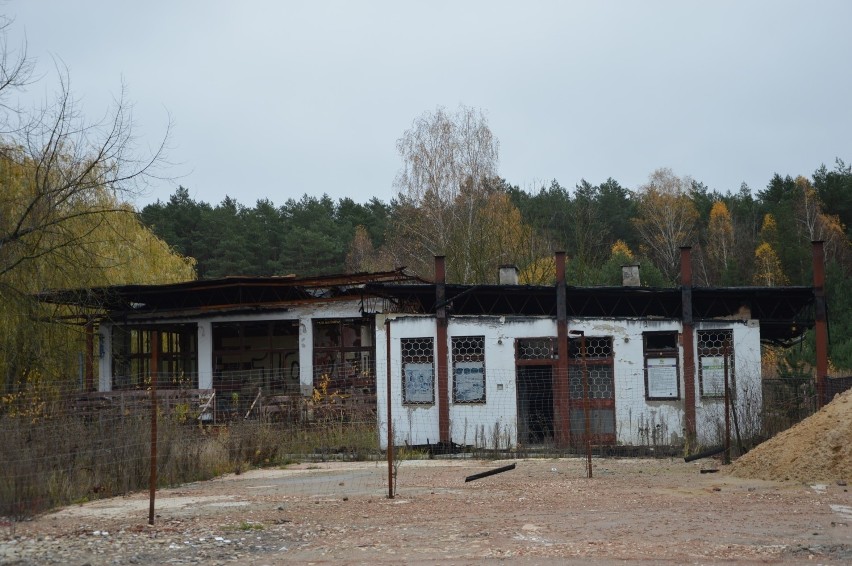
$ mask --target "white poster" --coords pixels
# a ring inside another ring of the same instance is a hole
[[[702,396],[719,397],[724,397],[724,356],[702,356],[700,364],[701,370],[701,376]]]
[[[455,365],[455,402],[460,403],[483,401],[485,399],[484,376],[484,366],[483,362],[457,362]]]
[[[647,394],[648,398],[665,399],[678,399],[678,383],[677,358],[650,358],[646,360],[647,378]]]
[[[430,404],[434,402],[434,389],[433,368],[431,363],[409,363],[405,365],[405,403],[415,403]]]

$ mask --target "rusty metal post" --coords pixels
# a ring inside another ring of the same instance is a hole
[[[555,253],[556,275],[557,321],[557,365],[555,374],[552,378],[552,384],[555,440],[557,447],[564,448],[570,443],[569,396],[568,391],[568,366],[569,362],[568,345],[566,271],[566,252],[559,251]]]
[[[448,448],[450,444],[449,393],[448,349],[448,321],[446,303],[446,279],[445,260],[444,256],[435,256],[436,304],[437,344],[436,348],[437,360],[438,399],[439,419],[439,434],[440,442],[444,447]]]
[[[695,362],[694,324],[692,309],[692,284],[691,247],[683,245],[680,249],[680,260],[682,307],[682,341],[684,365],[684,394],[685,432],[687,439],[687,445],[690,451],[696,447],[696,430]]]
[[[723,349],[724,390],[725,418],[725,439],[724,464],[730,464],[731,460],[731,442],[730,425],[731,403],[728,355],[729,357],[729,347],[726,338]]]
[[[155,496],[157,484],[157,413],[158,409],[157,404],[157,388],[159,353],[159,334],[157,330],[151,330],[150,344],[151,354],[150,368],[151,416],[151,436],[150,459],[149,496],[149,515],[148,524],[153,525],[155,517]]]
[[[579,331],[581,336],[581,351],[582,373],[583,397],[585,438],[587,457],[587,477],[592,479],[592,454],[591,433],[590,396],[588,378],[586,337],[584,331]]]
[[[813,241],[812,245],[813,279],[815,302],[816,373],[817,408],[821,408],[826,403],[826,379],[828,371],[828,340],[827,317],[825,289],[825,271],[824,246],[822,241]]]
[[[389,499],[394,499],[394,475],[393,470],[394,466],[394,445],[392,415],[392,397],[391,390],[392,386],[391,365],[391,339],[390,320],[386,319],[385,323],[386,335],[386,377],[387,393],[386,397],[387,409],[387,451],[388,473],[388,495]]]

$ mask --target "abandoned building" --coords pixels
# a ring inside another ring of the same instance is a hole
[[[447,285],[443,257],[436,258],[434,283],[408,275],[403,271],[316,277],[239,277],[174,284],[44,292],[40,300],[85,309],[89,336],[84,389],[102,397],[143,389],[155,363],[158,389],[186,389],[209,394],[202,419],[222,419],[235,414],[250,416],[254,406],[273,406],[269,398],[307,399],[319,388],[364,396],[373,406],[381,448],[388,446],[387,421],[393,422],[393,443],[463,445],[493,443],[502,447],[548,443],[565,446],[581,443],[682,445],[686,438],[712,443],[726,394],[742,416],[759,410],[761,402],[761,343],[791,345],[816,325],[819,361],[825,322],[821,270],[815,269],[815,287],[772,287],[705,288],[692,286],[690,249],[682,249],[680,288],[640,287],[634,269],[625,269],[625,284],[617,287],[573,287],[565,285],[565,255],[556,253],[557,285],[519,285],[515,267],[502,268],[500,285]]]

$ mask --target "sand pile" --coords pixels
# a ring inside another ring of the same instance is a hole
[[[734,462],[729,470],[729,474],[740,477],[770,480],[788,480],[806,482],[831,482],[852,480],[852,389],[837,396],[818,412],[760,445]]]

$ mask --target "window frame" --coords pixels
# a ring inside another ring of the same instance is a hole
[[[612,395],[605,397],[593,397],[589,391],[588,407],[592,423],[591,438],[592,443],[611,444],[616,442],[616,427],[615,400],[616,396],[614,354],[614,338],[608,335],[602,336],[589,335],[584,337],[569,338],[568,390],[569,408],[569,425],[572,436],[572,442],[576,445],[585,437],[585,430],[577,432],[577,422],[585,422],[585,402],[582,392],[582,368],[585,360],[587,371],[592,371],[596,368],[606,368],[609,377],[608,390]],[[605,341],[608,355],[595,355],[588,352],[596,341]],[[580,395],[572,394],[576,387],[572,388],[572,373],[578,369],[580,373]],[[582,343],[584,339],[586,343],[586,355],[584,360],[582,353]],[[606,427],[601,417],[605,414],[610,416]],[[601,432],[602,428],[608,432]],[[580,421],[576,415],[580,416]]]
[[[326,386],[330,390],[341,390],[355,388],[365,393],[376,394],[376,383],[374,363],[375,355],[375,321],[367,317],[337,317],[335,318],[313,318],[312,323],[312,351],[314,387],[323,387],[323,381],[327,380]],[[347,328],[356,327],[367,330],[363,335],[369,342],[356,345],[347,345],[345,339]],[[318,344],[319,336],[317,329],[324,326],[328,327],[337,326],[337,343],[325,344]],[[324,359],[331,359],[331,364],[321,364],[317,362]],[[325,371],[327,367],[331,371]]]
[[[721,400],[725,399],[724,382],[724,349],[727,345],[728,371],[728,385],[732,400],[736,397],[736,387],[735,354],[733,340],[733,329],[709,329],[707,330],[697,330],[696,335],[696,343],[698,363],[699,394],[701,399],[714,400]],[[705,369],[704,358],[722,358],[722,368],[716,371],[722,371],[722,392],[714,394],[705,392]],[[721,347],[722,351],[720,353],[720,347],[712,346],[706,346],[704,337],[710,334],[724,335],[724,341]]]
[[[487,404],[487,382],[485,362],[485,335],[473,335],[471,336],[452,336],[451,341],[451,355],[453,375],[453,403],[461,405]],[[463,373],[470,374],[474,373],[472,370],[480,370],[475,373],[481,373],[481,397],[469,399],[459,398],[459,370],[468,370]],[[476,342],[476,345],[466,347],[466,349],[476,349],[480,351],[466,352],[460,351],[462,342]]]
[[[678,401],[682,399],[681,384],[681,375],[680,352],[680,336],[677,330],[669,330],[667,331],[651,331],[643,332],[643,365],[645,397],[649,401]],[[668,365],[663,366],[659,365],[655,366],[649,362],[653,360],[668,360],[674,358],[675,386],[675,395],[652,395],[650,367],[672,367]],[[673,346],[663,347],[649,346],[649,337],[673,336]]]
[[[400,347],[402,366],[401,378],[402,400],[403,405],[422,406],[433,406],[435,402],[435,339],[431,337],[417,337],[413,338],[400,338]],[[430,373],[429,377],[430,381],[429,388],[430,398],[426,400],[413,400],[409,398],[409,365],[413,372],[415,369],[424,370],[427,365]],[[417,355],[418,350],[424,352]],[[412,366],[421,366],[416,368]]]
[[[158,387],[166,389],[195,388],[198,383],[198,327],[196,323],[183,323],[160,326],[142,325],[116,325],[111,329],[112,351],[112,390],[126,390],[141,389],[147,386],[150,375],[152,357],[151,338],[152,332],[158,332]]]

